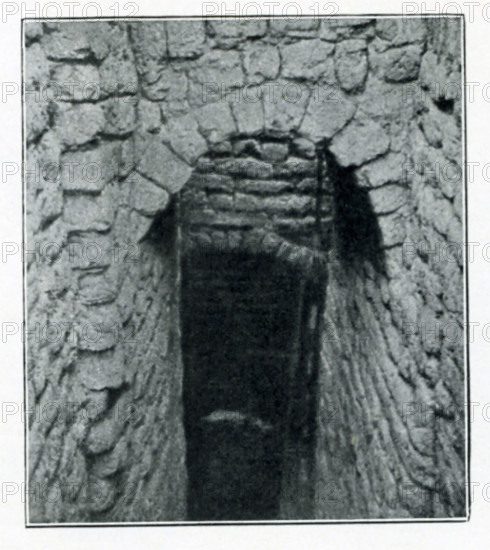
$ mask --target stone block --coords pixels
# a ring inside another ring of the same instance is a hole
[[[166,23],[163,21],[138,21],[130,24],[131,39],[132,47],[137,67],[137,71],[144,84],[150,84],[155,82],[159,77],[160,68],[166,62],[167,56]]]
[[[33,141],[46,131],[49,122],[48,103],[40,100],[34,94],[26,94],[25,99],[26,132],[26,137],[27,145]]]
[[[122,468],[121,467],[126,463],[128,452],[128,446],[126,441],[123,437],[115,445],[111,452],[95,458],[93,468],[94,475],[98,478],[103,478],[111,476]]]
[[[303,119],[307,107],[310,94],[309,90],[305,85],[298,83],[283,81],[273,83],[263,89],[262,101],[264,112],[264,121],[265,129],[273,133],[288,133],[292,131],[297,130]]]
[[[253,42],[247,45],[243,55],[243,62],[248,84],[259,84],[266,80],[273,80],[279,76],[280,60],[277,48],[267,44]]]
[[[420,121],[421,128],[428,143],[430,145],[433,147],[438,148],[442,147],[442,137],[441,126],[440,122],[443,122],[438,118],[436,113],[425,113],[422,117]]]
[[[81,270],[102,270],[110,266],[114,257],[114,242],[111,235],[92,232],[87,232],[83,233],[73,233],[69,235],[67,244],[68,252],[69,264],[72,269]]]
[[[119,168],[119,145],[109,142],[99,144],[97,148],[85,151],[66,152],[61,158],[61,183],[64,190],[71,192],[81,192],[92,193],[101,191],[109,181],[113,180],[118,176]]]
[[[133,242],[138,243],[144,239],[148,232],[154,220],[154,216],[148,216],[141,214],[135,210],[132,210],[129,216],[129,223],[131,227],[132,239]]]
[[[381,120],[394,121],[395,124],[400,123],[403,116],[406,121],[410,120],[415,116],[414,113],[417,104],[420,97],[421,91],[417,84],[400,85],[399,83],[390,83],[383,80],[384,65],[380,65],[379,71],[374,68],[373,56],[370,55],[370,70],[362,94],[362,110],[365,115]],[[379,73],[378,76],[373,76],[375,72]]]
[[[343,95],[336,94],[331,97],[320,97],[313,95],[310,99],[304,118],[300,127],[300,133],[307,138],[314,142],[318,141],[325,138],[330,138],[341,130],[354,116],[356,111],[356,107],[354,103]]]
[[[421,63],[422,47],[417,45],[389,49],[383,56],[382,63],[384,67],[384,77],[387,82],[408,82],[417,78]]]
[[[83,306],[77,318],[76,330],[77,336],[77,346],[79,350],[102,351],[112,349],[118,345],[123,337],[123,329],[120,323],[116,304],[111,303],[100,305]],[[93,387],[90,389],[102,389]]]
[[[63,194],[60,183],[59,181],[44,181],[42,187],[41,192],[39,196],[40,200],[40,225],[43,226],[57,218],[62,213],[63,207]]]
[[[207,22],[209,35],[217,46],[224,49],[228,49],[236,47],[247,38],[258,38],[264,36],[267,31],[267,22],[264,20],[227,20],[223,21],[215,20],[211,20]]]
[[[76,102],[91,101],[99,99],[101,94],[99,73],[97,67],[87,64],[61,64],[56,66],[49,81],[49,88],[48,97],[53,98],[58,101],[67,101]]]
[[[439,233],[443,235],[450,236],[450,241],[455,242],[461,242],[461,237],[460,224],[455,228],[454,234],[450,234],[454,218],[454,213],[450,203],[446,198],[442,198],[433,202],[430,206],[432,206],[432,221],[434,226]]]
[[[68,147],[76,147],[87,143],[93,140],[103,129],[106,123],[104,113],[102,107],[97,104],[88,103],[68,104],[58,103],[54,128],[62,144]]]
[[[199,126],[193,112],[182,117],[169,120],[162,130],[162,141],[171,145],[172,149],[185,159],[188,163],[192,164],[203,154],[207,151],[208,146],[206,141],[199,131]]]
[[[205,42],[205,38],[204,21],[181,21],[175,20],[166,22],[168,46],[168,51],[171,58],[190,58],[199,56],[203,53]]]
[[[194,105],[201,105],[217,101],[223,101],[233,88],[240,88],[244,86],[245,82],[245,76],[243,70],[239,52],[235,51],[223,51],[215,50],[203,55],[199,60],[195,62],[195,67],[190,71],[189,76],[190,80],[189,101]]]
[[[275,162],[282,161],[286,159],[289,153],[289,146],[287,142],[270,142],[262,144],[261,150],[261,156],[263,160]]]
[[[403,244],[406,237],[405,219],[396,212],[385,216],[380,216],[378,219],[378,223],[382,237],[382,245],[385,247],[391,247]]]
[[[41,22],[31,21],[24,21],[24,34],[27,46],[28,45],[42,37],[43,33],[43,28]]]
[[[117,190],[111,185],[107,185],[103,190],[100,195],[85,194],[81,195],[66,195],[64,203],[63,216],[66,226],[69,231],[97,231],[104,232],[110,229],[114,221],[115,211],[117,207]]]
[[[141,98],[137,105],[137,121],[139,130],[143,132],[156,133],[160,128],[162,123],[160,106],[158,103]]]
[[[50,49],[52,59],[73,61],[77,60],[90,61],[93,59],[98,63],[105,59],[109,52],[112,43],[116,35],[122,31],[121,27],[105,21],[73,21],[61,22],[52,24],[51,32],[55,31],[55,38]],[[48,49],[51,41],[52,35],[46,33],[43,38],[43,42]]]
[[[180,190],[190,177],[192,170],[185,162],[178,157],[166,146],[154,137],[147,146],[137,167],[138,172],[146,176],[150,179],[158,184],[171,194],[175,194]]]
[[[426,23],[423,17],[417,18],[381,18],[376,21],[375,29],[376,33],[381,39],[391,43],[391,46],[398,46],[418,42],[423,42],[426,36],[427,30]]]
[[[239,179],[234,182],[235,189],[244,193],[249,193],[259,195],[270,195],[279,194],[288,191],[294,191],[295,187],[292,182],[284,181],[275,179],[273,180],[242,179]]]
[[[136,171],[128,176],[132,185],[131,198],[131,205],[141,214],[148,216],[153,216],[167,207],[170,201],[170,195],[163,189]]]
[[[229,103],[224,102],[219,102],[206,105],[194,111],[194,115],[199,126],[200,131],[210,143],[218,143],[226,140],[236,132],[236,128]]]
[[[362,88],[366,78],[368,67],[366,43],[364,41],[352,39],[343,41],[337,45],[335,53],[335,72],[339,83],[342,89],[346,91],[356,91]]]
[[[308,18],[284,17],[282,18],[275,18],[270,20],[270,29],[273,34],[284,35],[295,37],[315,37],[320,27],[320,18]]]
[[[230,101],[230,105],[238,128],[239,133],[247,135],[254,135],[263,131],[264,125],[264,114],[262,106],[261,95],[259,88],[247,88],[247,96],[238,102]]]
[[[293,194],[286,194],[275,197],[257,197],[249,194],[235,193],[235,207],[237,211],[244,211],[257,212],[269,214],[290,214],[302,216],[314,209],[314,202],[312,197],[304,196],[300,196]]]
[[[428,50],[423,56],[421,60],[419,75],[419,81],[421,86],[428,91],[429,96],[434,100],[444,99],[447,100],[460,100],[462,87],[461,74],[459,70],[453,70],[445,64],[441,63],[438,56],[434,51]]]
[[[129,95],[135,95],[138,91],[138,76],[136,70],[136,64],[132,49],[129,43],[126,31],[117,33],[111,40],[111,50],[99,67],[100,87],[102,96],[108,95],[112,96]]]
[[[198,172],[194,172],[187,185],[187,189],[192,189],[194,193],[195,189],[217,192],[223,192],[232,193],[234,188],[234,179],[224,174],[203,174]]]
[[[313,81],[322,80],[328,82],[335,82],[334,64],[331,55],[334,50],[334,46],[326,42],[319,40],[304,40],[281,47],[282,67],[282,76],[288,78],[307,79]]]
[[[85,496],[87,503],[87,509],[91,512],[95,514],[104,512],[111,508],[114,504],[116,499],[117,491],[114,481],[106,479],[100,479],[96,480],[92,479],[87,484],[86,496]]]
[[[293,140],[292,144],[293,152],[301,157],[312,159],[316,156],[316,152],[315,143],[309,139],[302,137],[300,137]]]
[[[159,79],[150,84],[145,84],[144,89],[146,97],[153,101],[161,101],[160,108],[163,113],[173,116],[177,114],[182,114],[188,111],[187,96],[188,79],[184,71],[169,64],[166,64],[161,67]]]
[[[359,185],[363,187],[378,187],[388,183],[399,183],[403,185],[407,184],[405,172],[408,172],[410,166],[404,155],[400,153],[390,153],[385,156],[363,165],[356,173]]]
[[[209,203],[212,209],[218,212],[219,211],[234,210],[234,200],[232,195],[219,193],[214,193],[209,195]],[[202,207],[202,204],[199,205]]]
[[[136,123],[136,106],[133,98],[123,97],[125,98],[110,98],[103,102],[102,106],[106,120],[106,123],[103,129],[103,133],[112,136],[123,136],[130,133],[135,129]]]
[[[373,210],[376,214],[381,215],[392,213],[402,207],[408,200],[409,193],[407,188],[396,184],[389,184],[384,186],[373,189],[369,191],[369,195]]]
[[[316,177],[317,173],[317,163],[314,161],[296,157],[289,157],[285,162],[274,164],[274,173],[277,178],[285,178],[295,180],[300,180],[306,177]]]
[[[89,454],[96,455],[108,452],[115,447],[117,440],[122,428],[122,424],[118,419],[116,415],[111,415],[110,417],[106,417],[90,427],[88,434],[84,442],[85,449]]]
[[[367,162],[387,152],[390,145],[390,139],[384,130],[381,125],[369,119],[365,120],[358,119],[350,122],[342,131],[335,135],[330,146],[330,150],[335,156],[338,163],[342,166],[358,166]]]
[[[443,130],[442,135],[442,151],[447,158],[461,164],[462,162],[462,129],[453,116],[444,116],[442,126]]]
[[[236,159],[228,159],[221,161],[215,162],[216,170],[219,174],[225,174],[233,176],[243,177],[253,179],[268,179],[272,178],[275,171],[275,167],[271,163],[267,163],[253,158],[238,158]],[[198,164],[198,168],[201,172],[205,173],[210,170],[209,160],[208,162],[203,161],[202,163]]]
[[[30,148],[26,160],[25,172],[24,172],[27,189],[27,191],[42,189],[47,182],[53,183],[60,182],[60,160],[61,146],[55,134],[51,131],[47,131],[40,139],[36,145]]]
[[[46,58],[44,51],[39,43],[35,43],[25,49],[25,88],[26,92],[29,91],[37,90],[41,92],[35,96],[39,101],[42,99],[46,100],[48,98],[46,86],[50,79],[50,70],[53,64]]]
[[[99,273],[93,273],[87,272],[80,275],[78,282],[77,297],[78,301],[84,305],[99,305],[111,303],[116,299],[118,293],[117,282],[105,276],[105,274]]]
[[[237,157],[242,156],[246,156],[251,155],[257,158],[260,158],[260,143],[256,140],[250,137],[247,137],[234,141],[230,153]]]
[[[55,24],[54,31],[43,37],[43,46],[49,58],[60,61],[66,60],[70,61],[77,60],[88,60],[94,53],[91,46],[91,35],[89,31],[88,23],[68,21],[67,23],[60,22]]]

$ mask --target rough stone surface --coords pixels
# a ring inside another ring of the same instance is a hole
[[[99,105],[82,103],[80,104],[58,104],[59,107],[56,114],[56,130],[61,142],[68,147],[76,147],[87,143],[95,139],[105,126],[105,118],[103,108]]]
[[[163,189],[159,187],[137,172],[128,176],[133,186],[131,198],[131,203],[139,213],[149,216],[153,216],[158,212],[163,210],[168,205],[170,198],[169,194]]]
[[[288,78],[310,79],[314,81],[321,79],[327,82],[334,82],[333,65],[333,60],[330,55],[334,49],[332,45],[319,40],[304,40],[285,46],[281,49],[282,65],[282,76]]]
[[[258,84],[269,79],[271,80],[277,78],[279,74],[280,62],[279,53],[277,49],[262,43],[252,42],[244,52],[244,69],[247,76],[247,84]]]
[[[249,20],[227,21],[210,20],[207,24],[207,34],[218,47],[225,49],[230,49],[237,46],[248,38],[259,38],[264,36],[267,31],[267,21],[263,20]]]
[[[124,377],[124,355],[113,350],[105,351],[87,351],[79,355],[77,364],[80,380],[87,388],[99,391],[108,388],[117,388],[122,385]]]
[[[264,127],[264,112],[261,103],[261,91],[257,88],[247,88],[247,94],[243,101],[236,102],[232,100],[230,103],[237,125],[239,132],[246,135],[252,135],[261,132]]]
[[[361,88],[367,75],[368,67],[366,42],[359,40],[353,40],[341,41],[337,46],[335,52],[335,72],[340,85],[345,91],[352,91]]]
[[[136,119],[135,102],[131,99],[126,98],[124,99],[109,99],[103,102],[102,106],[106,120],[106,123],[103,130],[103,133],[109,136],[124,136],[131,133],[135,129]]]
[[[231,50],[222,52],[214,50],[203,55],[194,69],[190,72],[190,102],[195,105],[200,105],[215,101],[222,101],[230,90],[242,87],[245,82],[245,78],[240,57],[239,52]]]
[[[66,197],[63,213],[65,224],[70,230],[83,231],[107,231],[111,226],[114,220],[117,194],[113,186],[106,186],[99,196],[87,195],[74,195]]]
[[[59,177],[64,190],[70,192],[97,192],[103,189],[106,183],[114,179],[118,176],[119,171],[118,146],[110,142],[100,142],[97,148],[84,151],[75,151],[65,153],[58,164],[59,168]]]
[[[170,193],[175,193],[179,191],[189,178],[192,170],[186,163],[181,160],[166,146],[154,137],[147,146],[137,167],[138,171],[160,185]]]
[[[206,105],[194,112],[201,132],[209,142],[216,143],[224,141],[234,133],[236,132],[236,128],[229,104],[219,102]]]
[[[390,145],[390,141],[389,137],[380,125],[368,119],[364,121],[360,120],[354,120],[343,130],[334,137],[330,148],[341,166],[361,165],[387,152]]]
[[[169,57],[194,57],[203,53],[205,39],[204,22],[200,21],[169,21],[166,23]]]
[[[163,130],[164,137],[162,138],[165,142],[170,144],[174,150],[178,151],[185,160],[191,164],[195,162],[199,157],[207,151],[208,147],[205,137],[200,133],[199,118],[192,113],[188,113],[182,117],[171,119]],[[214,130],[208,125],[208,129],[210,134],[215,137],[220,130],[219,126]],[[217,120],[211,120],[211,125],[216,124]],[[204,113],[201,118],[206,118]]]
[[[52,496],[64,482],[81,488],[60,498],[29,500],[30,522],[181,521],[188,518],[180,321],[180,257],[195,235],[199,244],[256,256],[258,251],[307,278],[322,267],[315,298],[319,321],[318,380],[298,380],[297,388],[315,402],[316,431],[307,449],[289,442],[276,519],[443,518],[463,516],[465,472],[463,320],[463,254],[448,260],[437,248],[462,241],[461,76],[460,28],[458,18],[300,18],[242,23],[238,21],[117,21],[26,23],[26,242],[29,250],[39,247],[40,254],[28,256],[25,268],[28,340],[26,353],[29,409],[70,402],[71,412],[29,423],[29,481]],[[45,100],[42,92],[50,80],[62,84],[60,93]],[[436,412],[424,417],[406,406],[415,402]],[[292,415],[299,422],[310,408],[298,401]],[[177,217],[179,199],[185,240],[180,240]],[[458,328],[460,337],[444,337],[447,326]],[[35,327],[51,327],[47,334],[36,334]]]
[[[68,65],[60,64],[53,69],[52,78],[49,79],[49,86],[52,90],[48,97],[54,97],[68,101],[90,101],[99,96],[100,92],[100,79],[98,69],[94,65],[78,64]],[[48,86],[48,80],[43,84]]]
[[[348,99],[342,96],[338,95],[331,98],[313,95],[310,99],[301,127],[301,131],[316,141],[326,138],[330,138],[342,129],[352,118],[356,111],[356,106]]]
[[[413,80],[417,77],[420,66],[422,49],[420,46],[408,46],[397,49],[393,49],[386,53],[384,63],[386,65],[385,78],[387,81],[398,82],[407,82]]]
[[[281,133],[292,129],[296,130],[300,125],[303,119],[310,96],[310,91],[305,85],[298,83],[293,83],[286,81],[278,81],[263,91],[262,98],[264,117],[264,124],[266,131]]]
[[[146,21],[131,25],[131,41],[138,70],[144,90],[146,84],[151,84],[158,80],[162,66],[165,62],[167,55],[166,22],[156,22]]]

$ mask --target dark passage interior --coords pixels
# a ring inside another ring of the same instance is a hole
[[[269,257],[214,252],[185,258],[182,267],[182,338],[184,365],[184,401],[187,442],[187,465],[189,478],[188,501],[189,520],[228,520],[273,519],[279,517],[285,452],[288,438],[294,429],[290,422],[295,395],[293,390],[300,363],[303,317],[304,286],[296,273]]]
[[[181,316],[184,369],[184,416],[186,433],[188,484],[188,519],[193,521],[299,519],[313,517],[314,482],[313,469],[320,321],[324,300],[326,270],[320,258],[328,248],[334,197],[322,144],[312,148],[298,146],[292,136],[238,136],[202,157],[181,195],[180,207],[183,237]]]

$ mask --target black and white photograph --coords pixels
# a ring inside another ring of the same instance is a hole
[[[459,16],[358,16],[243,19],[188,17],[23,21],[24,192],[25,262],[26,521],[28,525],[240,523],[357,521],[466,520],[469,511],[466,330],[463,48],[464,19]]]

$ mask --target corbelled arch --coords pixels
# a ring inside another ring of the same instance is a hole
[[[272,98],[264,92],[261,102],[234,101],[230,100],[217,101],[197,107],[184,115],[173,118],[161,125],[157,133],[149,135],[136,133],[134,149],[140,152],[134,164],[137,180],[142,176],[155,183],[163,190],[159,193],[149,193],[148,185],[135,186],[133,199],[141,212],[153,215],[164,210],[170,196],[175,195],[185,186],[197,164],[198,159],[213,147],[233,137],[253,137],[262,134],[275,137],[292,136],[298,141],[304,141],[304,146],[314,150],[321,144],[329,143],[353,118],[356,110],[355,104],[346,99],[333,101],[326,98],[318,98],[304,86],[297,88],[301,94],[309,96],[300,109],[295,108],[300,100],[277,95]],[[332,146],[334,156],[343,159],[349,155],[349,150],[356,143],[342,142]],[[290,83],[284,82],[285,91]],[[244,91],[236,90],[239,95]]]

